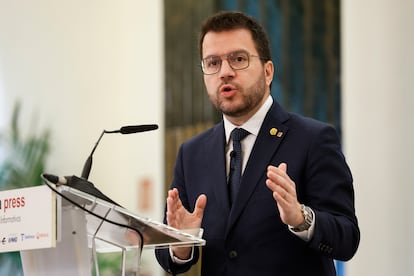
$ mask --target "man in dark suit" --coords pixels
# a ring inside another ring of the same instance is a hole
[[[201,29],[200,50],[204,80],[210,100],[223,114],[223,121],[212,128],[188,140],[180,147],[174,172],[174,179],[167,198],[166,223],[179,229],[203,228],[206,245],[201,248],[175,247],[156,251],[158,262],[169,272],[175,275],[186,271],[201,258],[203,276],[269,276],[273,275],[288,276],[302,275],[335,276],[334,259],[347,260],[353,257],[358,247],[360,235],[354,207],[354,194],[351,173],[344,158],[336,131],[329,125],[285,111],[270,95],[270,88],[275,68],[271,60],[268,39],[262,27],[252,18],[237,12],[221,12],[207,19]],[[244,128],[242,138],[232,134],[233,129]],[[236,140],[241,139],[241,147]]]

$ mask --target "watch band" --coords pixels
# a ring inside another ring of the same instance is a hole
[[[291,230],[295,232],[299,232],[304,231],[309,229],[313,222],[314,217],[313,216],[313,212],[311,208],[302,204],[301,205],[301,211],[304,218],[304,222],[301,224],[295,227],[291,228]]]

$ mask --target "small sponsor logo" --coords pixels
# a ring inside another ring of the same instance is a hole
[[[10,236],[9,238],[8,236],[7,242],[10,243],[17,243],[18,241],[18,237],[16,236]]]
[[[36,233],[36,239],[48,238],[49,237],[49,233],[38,233],[40,232]]]
[[[31,239],[35,239],[35,235],[33,234],[28,234],[22,233],[20,234],[21,240],[22,241]]]

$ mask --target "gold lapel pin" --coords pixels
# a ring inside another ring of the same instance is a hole
[[[278,129],[276,128],[271,128],[269,132],[271,133],[269,134],[273,136],[277,135],[278,131]]]

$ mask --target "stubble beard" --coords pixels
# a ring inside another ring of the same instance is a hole
[[[265,90],[266,84],[264,75],[261,75],[257,81],[252,86],[245,89],[234,84],[230,82],[232,81],[226,82],[236,86],[238,90],[238,98],[241,102],[238,104],[228,103],[229,100],[221,98],[219,89],[217,89],[215,98],[211,99],[215,107],[225,115],[232,117],[239,117],[247,114],[251,111],[257,108],[258,105],[260,105],[266,92]]]

